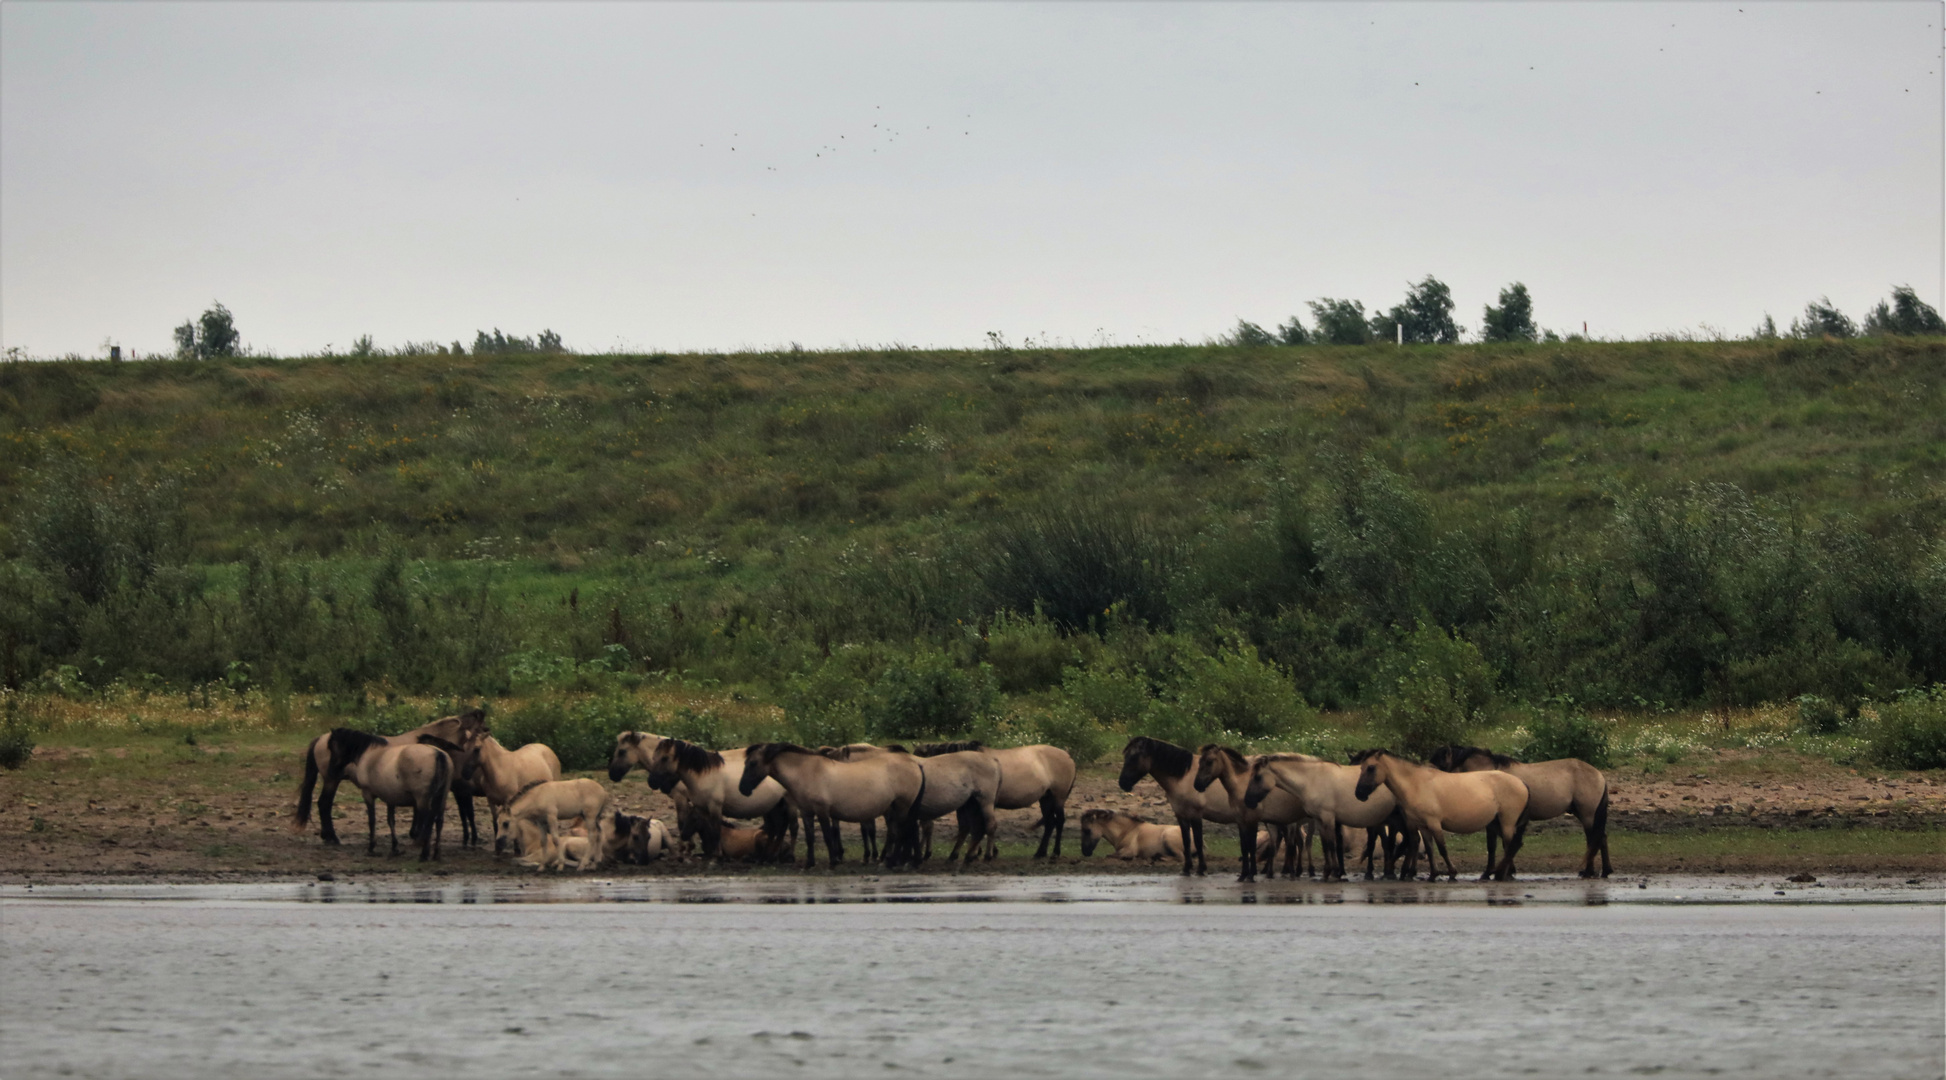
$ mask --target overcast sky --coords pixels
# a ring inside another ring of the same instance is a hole
[[[1903,282],[1937,305],[1942,287],[1942,13],[1938,3],[1732,3],[1255,4],[7,3],[0,7],[0,342],[38,355],[167,349],[170,327],[222,300],[251,346],[285,354],[344,348],[365,332],[382,345],[554,328],[577,350],[983,344],[986,332],[1060,342],[1204,340],[1247,318],[1269,326],[1325,295],[1388,305],[1428,272],[1450,284],[1466,326],[1507,282],[1528,284],[1542,325],[1618,338],[1710,325],[1741,335],[1769,311],[1783,324],[1820,294],[1855,316]]]

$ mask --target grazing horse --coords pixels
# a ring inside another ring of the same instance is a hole
[[[738,789],[747,750],[713,751],[679,739],[660,738],[649,757],[648,784],[675,800],[679,791],[687,791],[686,799],[677,803],[678,825],[685,839],[694,831],[700,832],[705,855],[717,855],[718,835],[725,819],[777,819],[780,826],[794,828],[794,819],[784,799],[784,788],[772,780],[760,784],[748,794]]]
[[[376,802],[381,799],[387,803],[392,855],[397,855],[400,849],[396,834],[396,807],[409,804],[414,810],[408,838],[419,842],[421,863],[437,856],[445,806],[453,772],[453,762],[443,750],[416,742],[397,745],[370,733],[339,727],[326,736],[330,774],[352,781],[362,792],[368,813],[368,855],[376,851]]]
[[[1436,847],[1452,881],[1458,877],[1443,840],[1447,832],[1463,834],[1491,829],[1498,831],[1506,849],[1497,869],[1490,861],[1480,879],[1511,880],[1513,859],[1525,836],[1529,793],[1524,783],[1510,774],[1498,771],[1447,773],[1402,759],[1382,750],[1369,754],[1359,766],[1355,797],[1366,801],[1382,787],[1389,790],[1406,817],[1407,829],[1423,836],[1429,864],[1429,880],[1437,880],[1438,868],[1430,856]]]
[[[1275,853],[1280,842],[1286,845],[1286,877],[1296,877],[1309,847],[1310,819],[1301,806],[1294,802],[1288,804],[1288,812],[1280,821],[1265,817],[1260,806],[1245,802],[1245,796],[1252,762],[1236,750],[1212,743],[1203,745],[1197,752],[1198,766],[1193,785],[1198,792],[1204,792],[1215,782],[1220,781],[1231,805],[1237,808],[1241,867],[1238,881],[1253,881],[1258,862],[1263,861],[1266,876],[1275,877]],[[1267,826],[1269,857],[1260,861],[1257,831],[1260,823]]]
[[[592,852],[599,854],[607,850],[607,835],[610,824],[607,814],[609,796],[605,788],[593,779],[579,778],[571,780],[544,780],[532,782],[518,793],[509,806],[509,814],[516,852],[525,858],[519,860],[524,866],[538,855],[541,865],[559,865],[558,841],[565,825],[578,819],[588,831]],[[591,864],[583,863],[582,869],[589,869]]]
[[[491,735],[477,734],[462,746],[459,774],[473,784],[485,797],[488,802],[493,830],[493,846],[496,854],[502,850],[504,841],[501,835],[500,817],[519,793],[534,783],[561,779],[562,770],[558,757],[552,749],[538,742],[524,745],[510,752]]]
[[[767,743],[750,746],[744,753],[744,769],[736,790],[747,798],[768,778],[782,785],[789,803],[803,818],[807,854],[806,869],[815,864],[817,828],[822,827],[830,866],[834,868],[843,856],[837,825],[840,821],[861,822],[883,816],[888,825],[887,865],[910,860],[917,846],[911,809],[920,802],[926,777],[916,758],[899,752],[871,755],[857,761],[838,761],[801,746],[787,743]]]
[[[1051,837],[1054,857],[1059,857],[1066,818],[1066,803],[1074,785],[1076,769],[1073,759],[1066,751],[1051,745],[1039,744],[1003,749],[989,748],[977,740],[917,745],[912,752],[920,758],[965,751],[982,751],[992,756],[1000,767],[1001,781],[995,799],[995,809],[1008,810],[1039,806],[1043,815],[1037,824],[1042,834],[1033,858],[1047,858]],[[998,850],[994,832],[988,831],[986,859],[991,860]],[[948,859],[958,854],[959,839]]]
[[[1345,878],[1345,828],[1364,830],[1365,879],[1373,878],[1373,846],[1380,838],[1385,840],[1385,878],[1392,879],[1395,848],[1384,826],[1398,812],[1389,792],[1374,794],[1369,800],[1357,796],[1358,769],[1302,754],[1267,754],[1254,757],[1244,795],[1244,803],[1263,801],[1278,791],[1296,800],[1317,831],[1325,861],[1324,878]]]
[[[1163,790],[1183,832],[1184,875],[1206,873],[1207,865],[1202,833],[1204,820],[1225,824],[1237,822],[1237,809],[1229,800],[1228,793],[1219,786],[1198,792],[1193,783],[1197,756],[1186,748],[1146,736],[1135,736],[1124,748],[1124,765],[1118,781],[1122,791],[1129,793],[1144,775],[1152,776]],[[1286,794],[1270,791],[1266,797],[1271,802],[1258,808],[1261,816],[1276,820],[1284,819],[1295,811]]]
[[[339,845],[332,814],[336,791],[342,779],[341,765],[334,769],[328,744],[331,732],[318,736],[307,746],[301,780],[293,815],[293,829],[300,831],[309,824],[313,790],[317,790],[320,837],[325,844]],[[484,709],[475,708],[393,736],[375,736],[390,745],[418,744],[423,736],[433,736],[455,745],[461,744],[470,733],[488,731]],[[470,793],[458,797],[463,831],[472,827],[473,809]],[[317,787],[322,775],[322,788]]]
[[[1180,826],[1161,826],[1143,821],[1122,811],[1103,809],[1090,809],[1081,814],[1083,857],[1090,856],[1099,842],[1106,839],[1118,858],[1129,861],[1139,857],[1157,861],[1165,857],[1179,857],[1184,853],[1183,832]]]
[[[1599,876],[1606,878],[1612,873],[1607,834],[1609,796],[1606,778],[1597,768],[1577,758],[1564,758],[1529,764],[1479,747],[1451,745],[1435,750],[1427,763],[1447,772],[1505,771],[1520,779],[1529,788],[1528,821],[1533,822],[1570,814],[1584,827],[1585,854],[1579,877],[1586,878],[1597,876],[1592,864],[1598,851],[1603,865]],[[1489,858],[1491,862],[1495,836],[1488,832]]]

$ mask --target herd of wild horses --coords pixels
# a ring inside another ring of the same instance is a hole
[[[998,809],[1040,808],[1038,858],[1060,854],[1076,766],[1067,752],[1047,744],[995,750],[974,740],[913,746],[857,744],[812,748],[777,741],[721,751],[645,732],[619,733],[607,772],[615,783],[637,768],[675,805],[675,825],[613,809],[607,788],[591,779],[563,779],[557,755],[537,742],[509,751],[492,736],[483,710],[475,709],[390,737],[340,727],[315,739],[307,749],[293,827],[307,827],[315,789],[321,838],[336,845],[331,803],[346,779],[362,793],[368,814],[368,852],[376,852],[376,804],[386,803],[392,854],[400,852],[395,815],[401,805],[413,809],[409,833],[423,861],[438,856],[449,793],[459,811],[463,846],[482,842],[473,811],[476,796],[488,802],[493,849],[532,869],[587,869],[621,862],[644,863],[694,850],[723,861],[793,861],[801,824],[805,868],[814,867],[819,836],[834,868],[844,856],[839,823],[857,824],[865,859],[915,867],[930,857],[933,822],[953,814],[959,831],[946,861],[995,857]],[[1480,879],[1509,880],[1529,822],[1567,815],[1581,823],[1586,841],[1581,877],[1611,874],[1606,828],[1609,790],[1603,773],[1576,758],[1526,764],[1478,747],[1444,746],[1423,765],[1380,749],[1352,753],[1349,765],[1293,752],[1250,756],[1214,743],[1195,750],[1138,735],[1125,746],[1119,787],[1130,792],[1145,775],[1161,786],[1178,824],[1162,827],[1117,810],[1093,809],[1080,815],[1084,857],[1104,842],[1122,860],[1181,858],[1183,874],[1205,873],[1204,823],[1237,825],[1243,881],[1274,874],[1280,848],[1286,876],[1346,877],[1346,850],[1360,851],[1368,880],[1381,853],[1383,877],[1414,877],[1423,850],[1430,878],[1459,875],[1446,851],[1446,835],[1486,832],[1488,864]],[[1319,842],[1322,864],[1309,854],[1313,837]]]

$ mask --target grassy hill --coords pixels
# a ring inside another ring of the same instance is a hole
[[[1432,627],[1489,671],[1500,701],[1569,695],[1601,703],[1775,700],[1810,691],[1855,701],[1946,676],[1946,341],[1886,339],[1407,347],[1205,347],[624,356],[442,356],[0,365],[0,677],[17,686],[68,665],[82,682],[235,680],[343,695],[377,685],[457,693],[500,691],[554,662],[605,664],[626,677],[703,677],[818,709],[889,710],[888,670],[965,694],[1056,695],[1064,667],[1135,679],[1148,701],[1179,704],[1207,728],[1236,710],[1382,702],[1437,644],[1412,627]],[[1185,689],[1228,648],[1298,691],[1294,705]]]

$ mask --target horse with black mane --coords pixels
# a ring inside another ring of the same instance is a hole
[[[332,819],[336,791],[342,779],[342,765],[335,767],[328,743],[332,732],[316,736],[307,747],[293,820],[299,830],[309,824],[313,790],[317,790],[320,837],[325,844],[336,845],[340,842]],[[406,732],[389,737],[363,732],[392,746],[423,744],[437,747],[450,753],[471,735],[488,731],[484,708],[475,708],[455,715],[441,718]],[[452,787],[459,809],[464,843],[477,841],[472,798],[474,791],[470,786],[456,782]]]
[[[1607,835],[1609,796],[1606,778],[1598,769],[1581,759],[1567,758],[1529,763],[1481,747],[1454,745],[1437,748],[1427,760],[1430,765],[1450,773],[1504,770],[1521,780],[1529,788],[1528,821],[1543,820],[1565,815],[1573,815],[1584,828],[1585,858],[1578,875],[1585,879],[1597,876],[1592,865],[1598,851],[1602,861],[1601,878],[1612,874]],[[1489,864],[1493,861],[1495,835],[1490,830],[1487,836]]]
[[[420,844],[420,862],[437,856],[445,806],[454,770],[452,760],[445,750],[420,742],[393,744],[384,737],[347,728],[337,728],[322,737],[327,756],[326,776],[351,780],[362,792],[368,813],[368,854],[376,852],[376,800],[384,800],[388,807],[388,826],[391,836],[391,854],[398,855],[400,848],[396,834],[396,808],[406,804],[414,809],[408,837]],[[309,799],[299,803],[293,827],[302,830]]]

